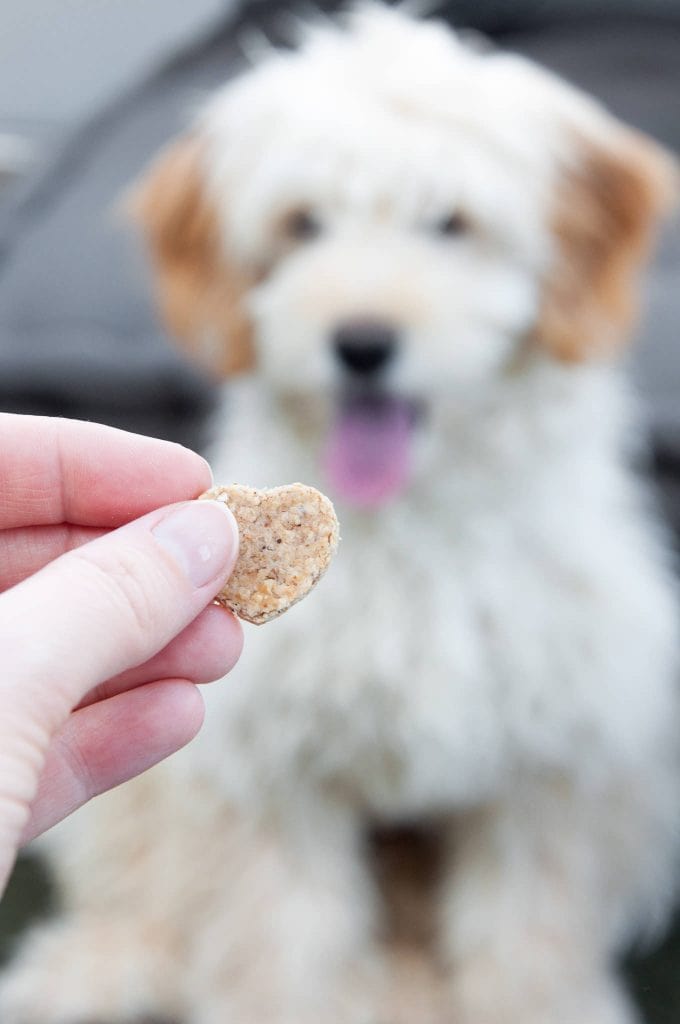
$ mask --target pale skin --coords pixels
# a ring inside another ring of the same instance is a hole
[[[243,643],[240,624],[229,612],[211,603],[234,567],[239,537],[231,512],[215,503],[192,501],[212,483],[208,465],[200,456],[176,445],[88,423],[0,413],[0,896],[20,847],[94,796],[144,771],[191,740],[203,722],[203,703],[197,685],[222,677],[236,663]]]

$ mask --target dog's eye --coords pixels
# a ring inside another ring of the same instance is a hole
[[[298,241],[310,240],[320,234],[321,226],[319,221],[310,210],[301,208],[291,212],[285,219],[284,226],[285,235],[289,238]]]
[[[449,214],[438,221],[435,226],[435,230],[440,236],[451,237],[463,234],[469,230],[469,223],[466,217],[459,211],[454,211]]]

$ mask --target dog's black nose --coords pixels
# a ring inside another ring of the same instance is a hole
[[[336,356],[344,368],[356,374],[367,375],[375,373],[385,367],[395,355],[397,346],[397,337],[395,329],[383,322],[366,320],[348,322],[338,327],[333,336],[333,343]]]

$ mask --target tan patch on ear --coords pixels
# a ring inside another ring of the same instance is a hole
[[[157,297],[162,315],[169,329],[198,361],[221,377],[250,368],[254,361],[251,324],[243,300],[254,282],[252,277],[229,263],[220,244],[217,214],[206,191],[202,163],[202,145],[196,137],[186,137],[166,148],[131,194],[129,205],[132,215],[145,230],[156,272]]]
[[[544,286],[541,308],[534,338],[563,362],[576,362],[613,351],[628,338],[637,310],[637,278],[647,256],[658,222],[676,199],[677,171],[669,155],[649,140],[630,131],[616,147],[582,142],[583,156],[578,166],[565,173],[559,186],[553,217],[553,230],[557,245],[557,259]]]

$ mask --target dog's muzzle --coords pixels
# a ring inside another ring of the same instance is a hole
[[[386,377],[399,352],[399,337],[396,327],[380,320],[367,318],[348,321],[339,325],[331,336],[334,357],[342,373],[341,387],[336,415],[328,437],[324,455],[324,466],[330,493],[355,507],[376,508],[399,496],[408,485],[411,474],[411,448],[416,416],[413,402],[391,391]]]
[[[334,354],[343,371],[355,377],[366,378],[373,377],[385,370],[393,361],[397,353],[398,343],[397,331],[393,326],[380,321],[367,319],[347,322],[338,326],[332,336],[332,343]]]

